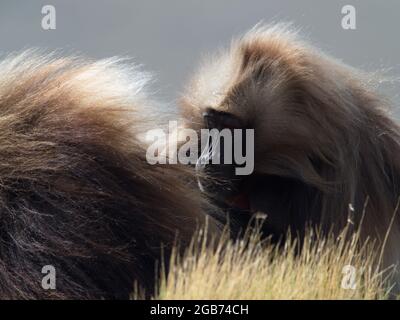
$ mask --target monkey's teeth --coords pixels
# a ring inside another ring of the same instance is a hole
[[[254,214],[254,218],[258,220],[266,220],[268,218],[268,214],[260,211],[258,211]]]

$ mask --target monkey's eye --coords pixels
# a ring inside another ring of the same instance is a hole
[[[239,118],[238,118],[234,115],[230,113],[222,111],[217,111],[211,108],[207,108],[207,109],[203,114],[204,121],[208,129],[215,129],[213,128],[220,130],[227,128],[229,129],[242,128],[242,123]]]

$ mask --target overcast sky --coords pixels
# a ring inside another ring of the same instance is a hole
[[[56,1],[22,0],[0,0],[0,52],[5,53],[30,47],[36,47],[52,49],[63,49],[67,52],[77,52],[97,58],[119,55],[134,57],[136,62],[143,64],[146,70],[153,72],[158,80],[156,84],[159,97],[172,103],[198,62],[201,56],[229,43],[234,35],[239,35],[259,22],[284,21],[293,22],[295,26],[302,28],[304,33],[314,44],[348,64],[368,71],[390,69],[390,75],[400,76],[400,0],[323,1],[315,0],[262,0],[258,1],[220,0],[199,1],[189,0],[148,0],[144,1],[112,0],[60,0]],[[48,3],[56,7],[56,30],[43,30],[41,26],[42,15],[41,8]],[[356,30],[344,30],[341,25],[342,14],[340,9],[347,4],[352,4],[356,9]],[[400,100],[398,93],[400,88],[399,84],[385,85],[384,91],[399,105]]]

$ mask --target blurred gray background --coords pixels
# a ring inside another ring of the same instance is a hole
[[[173,104],[202,55],[228,44],[233,36],[241,34],[259,22],[283,21],[293,22],[295,26],[301,27],[307,38],[322,49],[349,64],[368,71],[385,69],[394,77],[400,76],[400,0],[372,0],[332,1],[304,0],[259,0],[255,1],[223,0],[196,1],[192,0],[148,0],[144,1],[112,0],[62,0],[50,1],[28,0],[0,0],[0,54],[31,47],[54,49],[62,49],[69,53],[80,53],[97,58],[119,55],[134,57],[136,62],[143,64],[145,69],[155,74],[157,81],[155,87],[158,97]],[[341,26],[341,7],[347,4],[355,5],[357,16],[357,30],[344,30]],[[46,30],[41,29],[42,7],[48,4],[55,5],[56,11],[57,30]],[[382,90],[398,105],[400,104],[399,91],[400,87],[398,83],[386,83]]]

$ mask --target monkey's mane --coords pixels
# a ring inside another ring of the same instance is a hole
[[[150,166],[145,159],[146,149],[136,136],[155,124],[144,114],[150,114],[155,104],[147,99],[145,89],[148,77],[139,70],[117,59],[95,61],[79,58],[60,58],[55,54],[45,55],[32,51],[7,56],[0,64],[0,298],[10,299],[19,298],[127,298],[135,281],[150,292],[154,287],[156,261],[161,258],[161,247],[168,253],[176,238],[188,243],[197,226],[206,220],[202,212],[203,201],[187,170],[179,166]],[[44,290],[41,285],[42,269],[46,265],[53,265],[56,270],[56,290]]]

